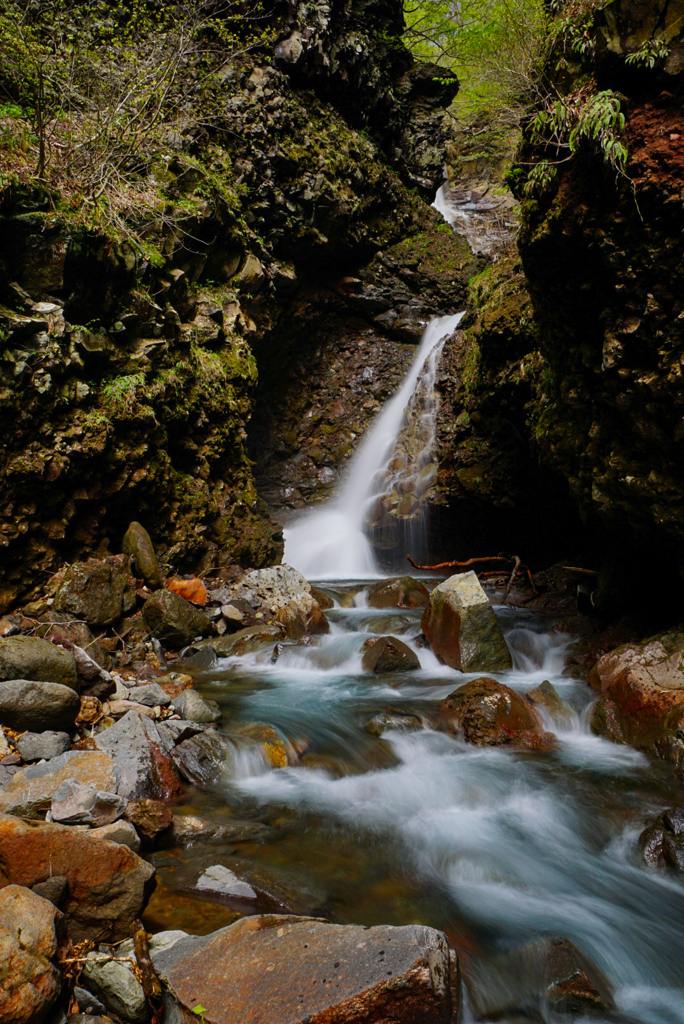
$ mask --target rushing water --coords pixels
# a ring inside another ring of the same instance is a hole
[[[494,986],[514,989],[520,979],[508,976],[501,954],[539,936],[568,937],[605,972],[614,987],[620,1013],[608,1019],[656,1024],[684,1024],[684,887],[676,880],[639,865],[635,841],[646,820],[682,795],[666,772],[636,752],[593,736],[585,722],[592,695],[587,685],[563,675],[569,641],[527,612],[497,609],[514,655],[514,670],[498,677],[522,693],[548,678],[573,710],[560,722],[546,722],[558,739],[554,751],[535,754],[471,747],[430,727],[431,712],[466,676],[438,664],[431,652],[414,643],[420,631],[420,612],[368,609],[363,581],[326,587],[337,605],[327,613],[332,630],[313,647],[286,645],[276,664],[271,664],[271,649],[225,661],[197,680],[205,693],[220,701],[228,733],[240,719],[277,726],[303,757],[298,765],[272,770],[258,757],[234,760],[210,794],[197,794],[194,807],[224,822],[236,817],[266,822],[272,829],[260,843],[202,845],[158,856],[163,895],[150,908],[155,925],[212,928],[231,919],[224,907],[194,904],[187,897],[201,870],[209,864],[230,863],[235,854],[288,879],[299,896],[292,905],[299,912],[320,913],[342,922],[398,924],[419,921],[444,929],[460,955],[467,993],[465,1020]],[[362,672],[360,648],[369,633],[394,634],[415,647],[421,670],[379,678]],[[423,729],[372,736],[364,729],[370,718],[388,708],[411,713],[423,721]]]
[[[325,579],[374,577],[380,573],[367,534],[367,525],[374,503],[394,482],[389,466],[400,429],[422,371],[428,365],[434,380],[435,350],[456,328],[463,314],[456,315],[434,319],[427,327],[410,370],[400,390],[385,406],[355,452],[338,496],[324,506],[305,515],[285,531],[285,560],[309,578]]]

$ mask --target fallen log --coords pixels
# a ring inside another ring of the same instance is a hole
[[[529,569],[516,554],[511,556],[503,555],[473,558],[463,561],[453,560],[429,565],[417,563],[409,554],[406,558],[415,569],[431,571],[446,569],[454,569],[462,571],[474,571],[479,577],[488,578],[495,576],[506,575],[508,579],[502,603],[506,604],[512,587],[517,577],[521,576],[526,580],[535,597],[539,595]],[[477,566],[484,567],[478,571]]]

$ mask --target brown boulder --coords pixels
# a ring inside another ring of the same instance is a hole
[[[105,626],[113,625],[125,613],[135,606],[135,594],[129,584],[128,557],[121,555],[101,560],[92,558],[85,562],[74,563],[69,567],[63,580],[55,594],[53,607],[57,611],[65,612],[85,621],[88,625]]]
[[[368,639],[365,643],[362,666],[365,671],[381,674],[416,670],[420,668],[420,662],[414,651],[400,640],[394,637],[389,636]]]
[[[432,590],[421,625],[427,639],[438,660],[452,668],[465,672],[487,671],[491,672],[506,671],[512,667],[512,658],[489,600],[474,572],[453,575]]]
[[[0,640],[0,680],[20,679],[58,683],[76,690],[79,689],[76,663],[73,654],[45,639],[20,635]]]
[[[53,876],[65,876],[68,883],[68,892],[62,908],[67,918],[67,932],[73,940],[117,941],[131,934],[134,921],[140,916],[155,886],[154,868],[124,846],[88,835],[69,826],[25,821],[0,813],[0,888],[13,884],[31,887]]]
[[[417,608],[427,606],[429,599],[429,592],[425,585],[409,576],[381,580],[369,589],[368,602],[370,607],[379,609],[390,608]]]
[[[172,647],[183,647],[189,645],[199,636],[206,636],[211,630],[211,623],[207,616],[182,597],[171,590],[157,590],[146,602],[143,611],[143,618],[145,623],[155,637]]]
[[[639,845],[642,857],[647,865],[654,867],[666,867],[678,872],[684,872],[684,807],[674,807],[661,814],[656,821],[642,832],[639,838]]]
[[[672,633],[655,638],[646,643],[625,645],[603,656],[592,669],[589,682],[600,692],[591,721],[594,731],[615,742],[629,744],[647,753],[669,760],[680,768],[684,766],[684,634]]]
[[[173,822],[173,814],[167,805],[160,800],[146,799],[129,800],[125,814],[126,819],[133,824],[140,838],[147,842],[153,842],[158,835],[172,826]]]
[[[200,1005],[207,1024],[260,1024],[359,1024],[451,1024],[455,1016],[452,1001],[452,960],[445,936],[434,929],[413,925],[403,927],[336,925],[318,920],[276,915],[245,918],[206,937],[183,939],[152,957],[166,988],[185,1013]]]
[[[52,961],[57,949],[56,923],[62,916],[51,903],[23,887],[10,884],[0,891],[0,1020],[5,1024],[39,1024],[58,998],[61,988],[61,976]]]
[[[149,534],[139,522],[133,521],[129,526],[123,539],[122,551],[132,559],[134,569],[138,577],[142,579],[148,586],[154,589],[159,588],[162,584],[162,578],[154,548]]]
[[[449,731],[463,736],[466,742],[479,746],[511,746],[524,749],[539,749],[554,743],[553,734],[544,732],[540,716],[531,704],[509,687],[489,677],[481,677],[461,686],[441,702],[439,712],[440,723]]]

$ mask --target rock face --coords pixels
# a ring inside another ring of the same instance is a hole
[[[57,949],[56,921],[61,916],[53,905],[27,889],[16,885],[10,885],[0,890],[0,1019],[6,1024],[40,1024],[56,1001],[61,991],[61,976],[52,961]]]
[[[122,546],[123,552],[131,557],[134,569],[138,576],[143,579],[150,588],[156,589],[162,586],[162,578],[153,544],[149,534],[141,524],[135,521],[129,525],[123,539]]]
[[[40,637],[16,636],[0,641],[0,680],[25,679],[56,683],[78,689],[77,665],[72,653]]]
[[[179,793],[181,786],[177,771],[169,755],[172,744],[161,735],[155,723],[135,710],[131,710],[112,726],[97,735],[96,740],[98,747],[110,756],[118,772],[119,780],[115,791],[128,799],[147,797],[154,799],[167,799]]]
[[[602,657],[590,673],[590,683],[600,692],[592,717],[592,729],[616,742],[629,744],[645,752],[670,761],[680,768],[684,766],[684,634],[672,633],[654,639],[645,644],[625,645]]]
[[[512,746],[522,749],[541,749],[553,742],[553,735],[544,732],[540,716],[531,704],[513,690],[493,679],[483,677],[465,684],[453,692],[440,704],[439,717],[444,726],[450,731],[463,736],[466,741],[478,746]]]
[[[365,652],[362,659],[362,666],[364,670],[379,674],[416,670],[420,668],[420,662],[415,652],[403,642],[394,637],[380,637],[368,641],[364,644]]]
[[[180,596],[168,590],[157,590],[146,602],[143,611],[143,618],[154,636],[170,646],[179,648],[189,645],[199,636],[205,636],[211,631],[211,624],[206,615]]]
[[[512,667],[512,659],[491,605],[474,572],[454,575],[434,588],[422,620],[422,627],[433,651],[440,661],[448,666],[464,672],[485,671],[506,671]]]
[[[453,1017],[449,947],[441,932],[418,926],[368,928],[332,925],[316,920],[279,916],[250,917],[203,938],[188,938],[153,956],[154,963],[172,997],[187,1012],[199,1004],[206,1008],[203,1012],[208,1024],[230,1024],[237,1020],[250,1024],[265,1020],[272,1024],[351,1024],[360,1020],[371,1022],[392,1021],[398,1024],[451,1024]]]
[[[238,599],[248,601],[255,608],[261,607],[268,618],[282,624],[289,638],[296,639],[307,633],[327,633],[329,627],[318,602],[313,596],[311,585],[298,571],[287,565],[281,565],[249,573],[229,589],[227,596],[228,600]]]
[[[50,808],[53,797],[62,784],[69,781],[103,791],[115,791],[119,780],[119,774],[113,760],[105,753],[94,751],[70,751],[44,763],[31,766],[21,770],[0,790],[0,810],[30,817],[41,816]]]
[[[133,592],[129,585],[129,574],[126,557],[118,556],[101,561],[94,559],[71,565],[55,595],[54,610],[66,612],[92,626],[109,626],[117,622],[125,611],[130,611],[136,601]]]
[[[75,942],[88,938],[98,941],[115,941],[131,934],[133,923],[141,914],[154,887],[154,868],[124,846],[91,837],[70,827],[50,824],[29,823],[1,813],[0,818],[0,888],[12,884],[30,887],[56,875],[67,877],[68,894],[62,908],[67,918],[68,933]]]
[[[15,679],[8,681],[0,682],[0,720],[9,727],[20,731],[29,730],[39,732],[49,729],[67,729],[72,726],[80,710],[80,699],[77,692],[72,688],[58,683],[44,682],[36,682],[24,679]]]

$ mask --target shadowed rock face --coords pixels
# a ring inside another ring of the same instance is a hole
[[[449,1024],[453,1019],[450,952],[445,937],[434,929],[418,926],[369,928],[333,925],[316,920],[275,915],[246,918],[207,937],[184,939],[152,958],[171,996],[187,1011],[201,1004],[207,1024],[254,1024],[266,1020],[271,1024],[352,1024],[361,1020],[369,1024],[392,1021],[398,1024]]]

